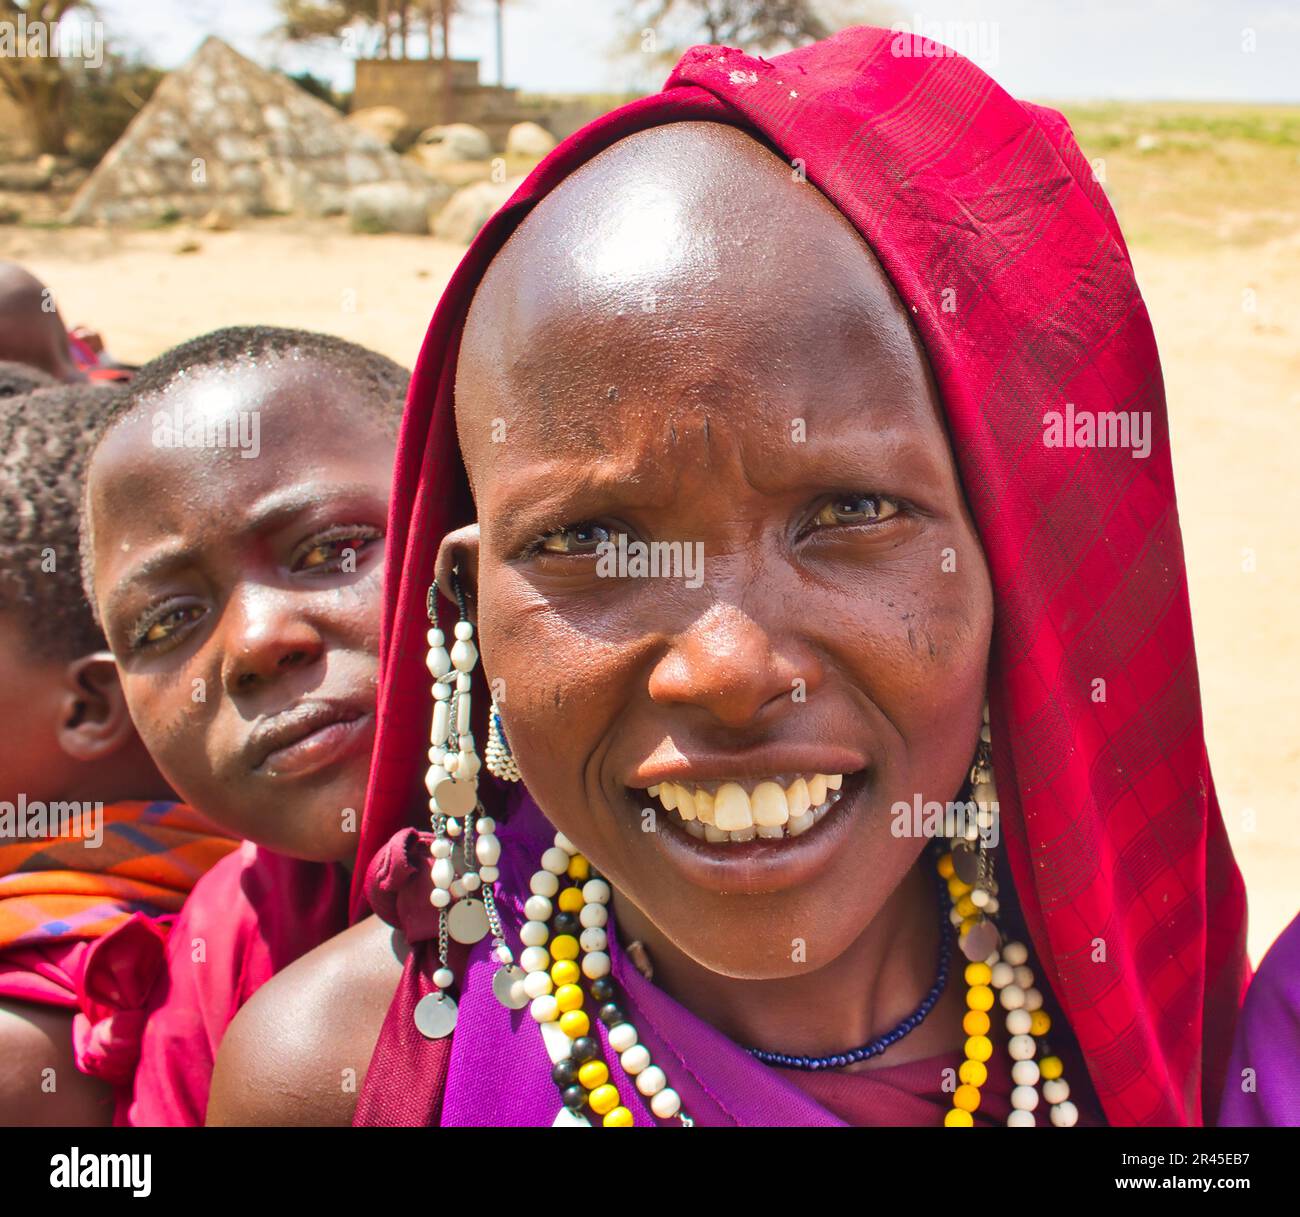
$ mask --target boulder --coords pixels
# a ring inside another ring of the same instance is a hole
[[[58,165],[54,157],[47,154],[30,161],[17,161],[0,165],[0,189],[16,191],[43,191],[51,185]]]
[[[363,108],[352,113],[345,120],[351,125],[371,135],[381,143],[391,147],[396,146],[402,135],[410,126],[410,120],[406,112],[395,106],[381,105]]]
[[[198,221],[198,226],[205,231],[221,232],[229,231],[235,226],[235,218],[232,213],[232,209],[224,207],[215,207]]]
[[[480,129],[469,124],[457,123],[448,125],[428,128],[417,137],[415,148],[422,162],[431,166],[439,162],[454,161],[477,161],[488,160],[492,154],[491,142],[487,134]]]
[[[393,232],[417,234],[428,234],[430,227],[430,215],[450,196],[450,189],[434,183],[396,182],[378,182],[354,186],[347,193],[346,209],[353,229],[360,232],[376,233]]]
[[[491,161],[478,160],[468,161],[439,161],[431,165],[424,162],[417,151],[413,150],[402,158],[422,180],[443,183],[454,191],[462,187],[491,178],[498,163],[504,173],[504,161],[497,158]]]
[[[506,202],[522,181],[523,177],[513,177],[499,183],[486,181],[467,186],[456,192],[437,215],[433,227],[434,235],[439,239],[464,245],[468,245],[491,216]]]
[[[546,129],[534,122],[522,122],[511,126],[507,137],[506,154],[522,158],[539,160],[548,154],[556,145],[557,141]]]

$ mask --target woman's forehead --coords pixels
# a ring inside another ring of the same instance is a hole
[[[631,409],[687,416],[712,409],[715,416],[773,413],[780,427],[818,401],[844,406],[864,392],[882,404],[923,402],[930,414],[932,393],[924,354],[897,295],[865,242],[833,205],[765,147],[735,128],[709,123],[682,123],[651,129],[612,146],[559,185],[526,219],[488,270],[471,308],[457,366],[457,420],[471,465],[474,434],[502,416],[543,437],[560,427],[594,450],[611,442],[608,420]]]

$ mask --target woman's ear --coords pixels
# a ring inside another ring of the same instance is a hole
[[[103,651],[80,657],[68,665],[64,671],[58,740],[64,752],[76,760],[84,762],[100,761],[114,754],[134,738],[135,728],[128,711],[117,668],[110,651]]]
[[[471,619],[477,620],[476,603],[480,530],[478,522],[458,529],[446,535],[440,545],[435,566],[435,579],[442,596],[455,604],[454,587],[458,585],[466,598],[466,612]]]

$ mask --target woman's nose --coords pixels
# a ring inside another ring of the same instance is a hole
[[[821,683],[822,665],[806,646],[796,641],[778,642],[771,631],[736,605],[715,604],[672,640],[670,647],[654,667],[649,682],[650,698],[660,704],[692,704],[707,710],[720,724],[737,728],[753,724],[766,708],[789,698],[792,704],[800,702]]]
[[[324,651],[323,639],[317,628],[301,611],[301,597],[267,588],[249,588],[233,596],[227,608],[228,621],[223,640],[222,679],[227,691],[234,694],[271,682],[284,673],[316,662]]]

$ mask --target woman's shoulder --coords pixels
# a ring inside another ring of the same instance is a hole
[[[381,1028],[396,989],[408,951],[400,933],[373,915],[299,958],[259,989],[230,1024],[217,1055],[207,1116],[208,1125],[349,1125]]]

